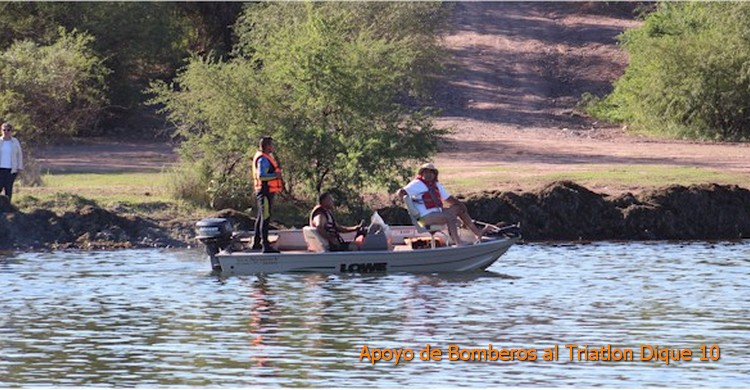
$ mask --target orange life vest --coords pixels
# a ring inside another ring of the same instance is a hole
[[[263,151],[257,151],[253,159],[253,168],[254,186],[256,191],[262,191],[265,184],[267,187],[269,193],[278,193],[282,191],[283,187],[283,183],[281,178],[275,178],[268,180],[261,180],[258,164],[260,157],[266,157],[271,164],[272,168],[270,172],[272,173],[280,171],[280,167],[276,161],[272,156],[262,152]]]
[[[440,191],[437,185],[437,181],[430,184],[423,179],[423,178],[418,176],[417,179],[421,181],[427,187],[428,191],[422,194],[422,200],[425,206],[428,210],[434,208],[443,208],[443,203],[441,197]]]

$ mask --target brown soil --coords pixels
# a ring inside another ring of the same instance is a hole
[[[576,110],[576,104],[584,91],[602,95],[611,90],[611,83],[625,70],[627,56],[618,48],[615,37],[625,29],[637,25],[630,5],[619,3],[462,2],[456,4],[452,30],[443,40],[454,59],[436,96],[444,116],[438,119],[438,124],[456,129],[435,159],[439,167],[451,167],[469,172],[475,167],[500,166],[533,168],[541,172],[576,170],[591,164],[660,164],[701,167],[750,173],[747,144],[710,143],[653,140],[627,134],[622,129],[598,123]],[[59,172],[154,171],[177,160],[170,144],[148,142],[113,142],[102,140],[73,145],[52,147],[39,153],[43,169]],[[504,173],[508,178],[497,190],[519,190],[512,173]],[[607,192],[614,193],[635,189],[609,187]]]
[[[57,145],[36,151],[38,161],[43,172],[60,173],[96,173],[119,172],[157,172],[177,161],[177,156],[174,151],[174,146],[168,143],[148,140],[135,140],[129,141],[102,139],[84,139],[71,144]]]
[[[465,2],[456,4],[454,29],[443,41],[455,59],[438,96],[444,115],[437,123],[456,130],[435,160],[439,167],[464,167],[467,173],[478,167],[499,166],[534,168],[541,172],[568,171],[592,164],[656,164],[703,167],[750,173],[749,146],[744,144],[653,140],[627,134],[621,128],[599,123],[577,111],[576,106],[582,93],[588,92],[601,96],[612,90],[611,83],[623,73],[627,63],[627,56],[617,45],[615,37],[624,30],[639,25],[626,3],[567,3]],[[502,172],[507,176],[506,189],[517,189],[513,174]],[[610,188],[607,192],[614,193],[634,188]]]

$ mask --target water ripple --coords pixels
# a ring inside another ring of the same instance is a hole
[[[746,385],[750,372],[746,351],[750,348],[750,277],[750,242],[731,243],[601,243],[585,245],[517,245],[486,273],[463,275],[426,275],[394,274],[366,277],[327,275],[278,275],[221,279],[210,275],[205,258],[197,251],[140,250],[90,253],[68,252],[22,254],[0,258],[0,386],[246,386],[369,387],[524,386],[699,387],[734,387]],[[362,347],[411,348],[417,353],[428,344],[445,352],[449,344],[470,348],[537,348],[538,361],[420,361],[372,364],[358,360]],[[608,344],[638,351],[641,344],[672,348],[689,348],[698,356],[701,345],[720,345],[722,358],[716,362],[688,361],[669,362],[647,361],[618,362],[570,361],[565,344],[597,347]],[[550,363],[541,359],[542,349],[559,345],[560,361]]]

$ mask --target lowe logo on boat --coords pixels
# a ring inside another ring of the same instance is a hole
[[[352,264],[340,264],[340,272],[359,273],[384,272],[387,270],[387,263],[354,263]]]

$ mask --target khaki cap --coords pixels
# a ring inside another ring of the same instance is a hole
[[[425,170],[431,170],[437,173],[438,171],[438,169],[431,163],[426,163],[422,165],[421,165],[418,171],[418,174],[420,174]]]

